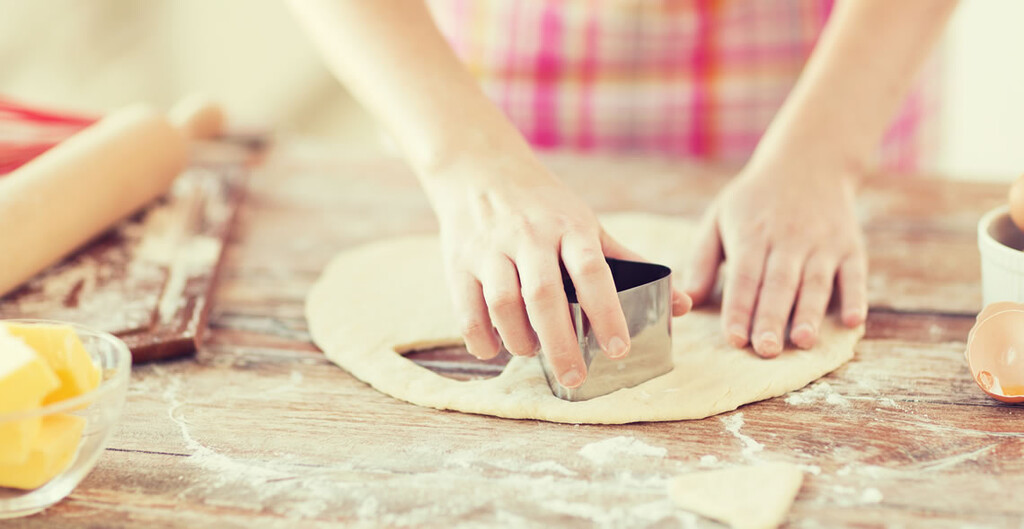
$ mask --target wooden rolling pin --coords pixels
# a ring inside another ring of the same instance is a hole
[[[164,116],[145,106],[133,106],[112,113],[0,179],[0,297],[165,192],[187,163],[187,136],[174,127]]]
[[[168,118],[171,123],[190,139],[195,140],[210,140],[221,136],[224,132],[226,119],[223,111],[219,105],[205,95],[199,94],[192,94],[180,100],[168,113]]]

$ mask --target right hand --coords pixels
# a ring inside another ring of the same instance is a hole
[[[580,303],[605,354],[612,359],[624,358],[630,350],[630,336],[606,257],[643,261],[604,232],[592,210],[534,159],[503,164],[493,160],[463,163],[429,179],[427,190],[439,220],[447,279],[468,352],[480,359],[495,358],[502,344],[514,356],[533,356],[542,349],[554,369],[560,385],[573,389],[583,383],[588,374],[577,342],[562,281],[560,261],[572,280]],[[685,314],[691,306],[690,298],[678,291],[673,292],[673,315]]]

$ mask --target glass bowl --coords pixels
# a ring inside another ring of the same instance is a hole
[[[78,442],[77,450],[70,460],[57,462],[54,468],[65,467],[60,472],[39,487],[32,489],[17,489],[0,486],[0,519],[27,516],[52,506],[67,496],[95,466],[107,443],[121,414],[126,395],[131,367],[131,354],[124,342],[110,334],[70,323],[53,321],[16,319],[12,320],[0,320],[0,323],[15,323],[33,325],[69,325],[75,330],[85,348],[101,371],[101,383],[92,391],[36,409],[10,413],[0,414],[0,427],[19,421],[29,420],[60,414],[75,416],[84,420],[81,437]]]

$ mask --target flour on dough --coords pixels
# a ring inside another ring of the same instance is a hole
[[[510,418],[537,419],[557,422],[618,424],[645,421],[664,421],[703,418],[798,389],[849,361],[863,329],[847,329],[830,317],[821,325],[819,345],[810,350],[788,349],[776,359],[763,360],[748,350],[737,350],[728,345],[720,331],[718,310],[697,310],[672,322],[674,371],[645,383],[586,401],[568,402],[552,396],[537,358],[512,358],[501,375],[487,380],[460,381],[441,376],[404,358],[401,353],[424,348],[462,344],[445,283],[437,236],[415,236],[380,241],[342,252],[329,264],[307,298],[306,313],[312,338],[330,360],[383,393],[417,405]],[[604,216],[603,225],[610,234],[649,259],[681,271],[691,247],[694,224],[680,218],[633,213]]]
[[[783,463],[767,463],[761,465],[737,467],[718,470],[696,472],[675,478],[669,485],[669,494],[673,502],[680,508],[723,523],[735,529],[774,529],[783,523],[803,481],[803,473],[797,466]]]

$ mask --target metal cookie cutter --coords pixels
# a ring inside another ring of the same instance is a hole
[[[587,370],[587,376],[583,384],[573,389],[565,388],[558,383],[553,369],[545,355],[541,354],[541,362],[549,386],[555,396],[568,401],[586,400],[636,385],[673,370],[671,339],[671,269],[661,265],[606,258],[612,274],[629,330],[631,345],[629,354],[624,358],[612,361],[605,355],[591,329],[586,315],[579,305],[575,289],[568,275],[563,270],[563,281],[578,342]]]

